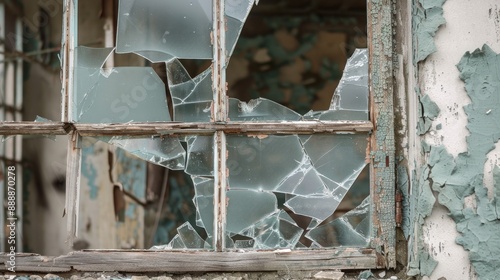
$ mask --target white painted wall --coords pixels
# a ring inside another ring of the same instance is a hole
[[[419,72],[420,87],[423,93],[428,94],[442,111],[434,123],[432,131],[425,137],[429,144],[443,144],[451,154],[455,156],[459,153],[467,150],[465,138],[469,133],[466,128],[467,120],[463,107],[470,102],[464,87],[464,83],[459,79],[459,72],[456,66],[467,50],[471,52],[487,43],[496,53],[500,52],[500,22],[498,18],[500,11],[500,2],[496,0],[475,1],[471,0],[448,0],[443,6],[446,25],[442,26],[435,36],[437,52],[428,57]],[[427,219],[424,228],[424,241],[430,245],[430,253],[439,263],[430,279],[438,279],[442,277],[449,279],[476,279],[471,267],[468,258],[468,253],[460,246],[455,243],[455,239],[458,235],[453,221],[447,215],[447,209],[441,206],[435,206],[432,216]],[[485,166],[485,182],[491,187],[492,179],[491,170],[493,165],[499,165],[498,155],[500,151],[497,147],[495,152],[490,153],[490,159]],[[436,124],[442,124],[442,130],[435,130]]]

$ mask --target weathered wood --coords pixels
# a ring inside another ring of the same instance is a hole
[[[117,135],[142,136],[177,134],[212,134],[219,130],[229,134],[263,133],[264,134],[299,134],[322,133],[365,132],[370,132],[373,128],[373,124],[368,121],[297,121],[295,122],[238,122],[216,123],[177,123],[173,122],[108,124],[73,124],[58,122],[45,123],[35,122],[0,122],[0,135],[65,135],[70,133],[75,130],[82,136],[106,136]]]
[[[222,271],[268,271],[301,270],[305,271],[331,269],[364,269],[380,267],[379,258],[373,249],[352,249],[290,251],[212,252],[148,251],[138,250],[132,251],[110,250],[80,251],[57,257],[50,257],[28,254],[20,254],[16,256],[16,272],[65,272],[69,271],[96,272],[114,271],[123,272],[199,272]],[[8,258],[6,253],[0,255],[0,271],[6,271]]]
[[[65,125],[64,123],[56,122],[47,123],[35,122],[0,122],[0,135],[64,135],[69,133],[71,129],[69,125]]]
[[[387,269],[396,267],[395,248],[395,233],[396,229],[395,218],[395,158],[393,92],[393,24],[394,0],[369,0],[367,8],[368,16],[369,76],[371,115],[371,119],[376,124],[371,139],[371,179],[372,213],[373,222],[372,245],[384,255]]]
[[[253,134],[257,133],[268,134],[299,134],[322,133],[353,132],[370,132],[373,128],[373,124],[368,121],[331,121],[327,122],[311,121],[299,121],[295,122],[239,122],[217,123],[151,123],[137,124],[133,123],[129,124],[93,125],[79,124],[74,124],[81,136],[111,135],[126,135],[137,136],[141,135],[176,134],[211,134],[217,131],[222,131],[228,134]]]

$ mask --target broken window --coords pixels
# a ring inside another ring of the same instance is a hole
[[[69,133],[65,212],[72,249],[123,249],[230,251],[234,252],[285,249],[369,248],[370,257],[376,255],[373,242],[381,227],[373,206],[377,168],[390,168],[393,161],[377,142],[373,119],[378,113],[369,84],[369,66],[371,62],[368,49],[342,46],[344,62],[315,56],[317,52],[328,52],[329,26],[315,37],[307,31],[325,25],[313,16],[308,17],[303,26],[296,24],[301,20],[266,22],[275,25],[272,33],[256,35],[244,30],[246,20],[259,21],[275,3],[253,0],[232,1],[120,0],[104,11],[103,16],[116,22],[116,34],[107,30],[102,44],[98,47],[81,39],[85,30],[79,23],[79,10],[87,8],[76,0],[66,0],[61,59],[62,69],[62,127],[53,134]],[[289,41],[292,33],[304,40],[305,44],[277,45]],[[255,20],[250,17],[257,4],[263,6]],[[38,122],[50,125],[59,123],[40,118]]]
[[[338,86],[325,110],[300,113],[277,102],[263,97],[246,101],[227,96],[228,92],[223,84],[226,79],[226,70],[244,24],[255,1],[224,2],[224,8],[210,1],[144,1],[122,0],[118,4],[116,45],[108,48],[92,48],[78,44],[74,49],[74,80],[68,106],[71,118],[76,124],[153,123],[183,123],[220,124],[215,130],[200,129],[205,135],[192,134],[171,138],[167,128],[158,135],[140,138],[123,135],[95,137],[96,142],[107,143],[101,148],[82,149],[81,171],[86,185],[94,189],[82,189],[81,198],[95,197],[95,181],[101,176],[95,170],[96,150],[104,151],[102,157],[108,156],[109,181],[113,186],[113,197],[109,191],[107,196],[113,201],[116,221],[126,222],[126,216],[145,215],[133,212],[138,203],[146,212],[149,208],[144,189],[134,190],[134,184],[121,175],[142,170],[136,179],[145,177],[147,162],[179,173],[185,180],[183,187],[192,190],[191,215],[181,218],[182,224],[170,225],[165,238],[158,238],[159,224],[164,205],[155,205],[157,213],[150,240],[166,240],[165,244],[153,243],[155,249],[291,249],[312,247],[367,246],[370,239],[370,207],[356,208],[344,215],[362,216],[362,229],[358,229],[359,220],[346,218],[336,210],[360,176],[367,177],[369,131],[372,126],[368,122],[368,53],[366,49],[357,49],[348,60]],[[304,132],[296,127],[326,121],[341,122],[358,121],[366,127],[362,133],[351,128],[338,130],[332,129],[333,134]],[[114,66],[106,62],[116,54],[136,55],[145,59],[144,64],[156,63],[165,68],[166,84],[152,66]],[[290,129],[285,133],[272,129],[250,134],[244,130],[250,122],[258,132],[266,122],[278,122]],[[193,75],[185,68],[186,60],[211,61],[211,65]],[[117,161],[118,150],[139,159],[135,168],[127,168],[127,160]],[[330,244],[323,238],[340,220],[346,224],[339,232],[338,238],[329,238]],[[96,211],[95,206],[91,212],[80,209],[79,224],[87,221],[83,216]],[[225,16],[214,20],[214,8],[224,12]],[[368,196],[369,186],[366,180],[361,188]],[[349,234],[360,236],[355,240],[344,240]],[[173,187],[169,181],[159,189]],[[160,195],[162,201],[173,193]],[[124,196],[132,200],[127,207]],[[118,173],[116,166],[125,168]],[[171,173],[167,180],[176,178]]]

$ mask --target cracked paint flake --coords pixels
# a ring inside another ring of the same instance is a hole
[[[414,52],[414,64],[424,60],[431,54],[437,50],[434,41],[434,36],[440,26],[447,22],[443,16],[443,9],[442,7],[446,0],[414,0],[412,15],[412,28]]]

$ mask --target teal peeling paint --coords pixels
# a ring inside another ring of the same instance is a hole
[[[417,176],[416,170],[413,170],[412,190],[410,198],[410,204],[409,213],[410,225],[416,227],[417,233],[412,240],[411,238],[408,248],[409,252],[408,276],[414,276],[419,275],[426,276],[430,276],[432,272],[436,267],[437,263],[428,252],[427,246],[420,237],[422,234],[423,225],[426,217],[430,216],[436,200],[431,188],[428,178],[431,171],[428,165],[424,165],[420,171],[419,176]],[[431,147],[423,141],[422,143],[422,151],[425,153],[430,151]],[[413,242],[417,244],[414,245],[410,244]]]
[[[123,185],[124,189],[131,193],[140,200],[144,201],[146,192],[145,188],[146,184],[146,170],[147,166],[145,161],[141,160],[121,149],[116,149],[115,155],[116,159],[116,164],[121,166],[122,170],[118,175],[118,181]],[[125,215],[130,218],[136,218],[136,209],[137,205],[134,203],[128,203],[125,211]]]
[[[409,191],[409,176],[406,168],[403,164],[399,163],[397,167],[396,185],[398,189],[402,195],[402,208],[403,210],[401,227],[405,236],[407,239],[411,233],[411,228],[412,222],[410,216],[410,201],[409,203],[410,198]]]
[[[424,223],[424,219],[431,214],[435,200],[428,177],[431,171],[428,166],[424,166],[413,171],[412,190],[410,201],[409,220],[416,230],[415,236],[410,240],[409,251],[409,264],[408,275],[413,276],[418,275],[429,276],[435,268],[437,263],[428,252],[427,246],[420,237],[423,235],[422,228]],[[416,69],[418,62],[425,60],[431,54],[437,50],[434,41],[434,36],[441,25],[446,22],[443,16],[443,9],[442,7],[446,0],[412,0],[413,63]],[[436,119],[440,111],[436,103],[433,102],[427,94],[421,92],[419,88],[414,88],[420,102],[417,104],[418,116],[419,117],[416,129],[418,135],[423,135],[431,129],[433,121]],[[422,152],[426,153],[430,152],[431,148],[427,143],[422,142]]]
[[[470,134],[467,138],[468,151],[460,154],[455,158],[447,152],[444,147],[432,147],[429,156],[429,163],[431,170],[429,177],[433,183],[433,189],[439,193],[438,202],[447,207],[452,217],[457,224],[457,229],[461,236],[455,241],[469,251],[469,258],[480,279],[500,279],[500,209],[500,172],[499,168],[494,169],[495,186],[493,199],[489,200],[486,188],[483,184],[483,173],[488,154],[500,138],[500,125],[498,121],[500,117],[500,55],[493,52],[486,44],[481,50],[477,50],[471,53],[467,52],[457,66],[461,74],[460,78],[464,81],[467,92],[472,102],[464,108],[468,118],[468,129]],[[472,194],[476,196],[477,209],[465,208],[464,199]]]
[[[440,112],[440,110],[436,103],[432,101],[428,95],[421,95],[420,90],[416,89],[416,91],[419,95],[419,105],[418,110],[420,118],[417,124],[417,134],[422,135],[429,131],[432,125],[432,121],[436,119]]]
[[[82,176],[83,177],[87,178],[89,190],[89,196],[91,200],[93,200],[97,199],[99,189],[96,183],[97,175],[97,171],[91,161],[91,157],[95,156],[94,155],[94,151],[93,147],[87,147],[82,149],[82,166],[81,170]]]
[[[358,279],[371,279],[375,278],[374,274],[369,270],[367,270],[360,272],[360,273],[357,278]]]
[[[413,0],[412,19],[413,48],[414,64],[424,60],[431,54],[437,51],[433,38],[439,27],[446,22],[443,16],[443,11],[442,7],[446,0]]]
[[[418,260],[416,264],[415,263],[411,263],[409,264],[409,268],[410,268],[407,274],[410,276],[422,275],[423,276],[430,276],[434,270],[437,265],[437,263],[428,252],[424,250],[420,250]]]

